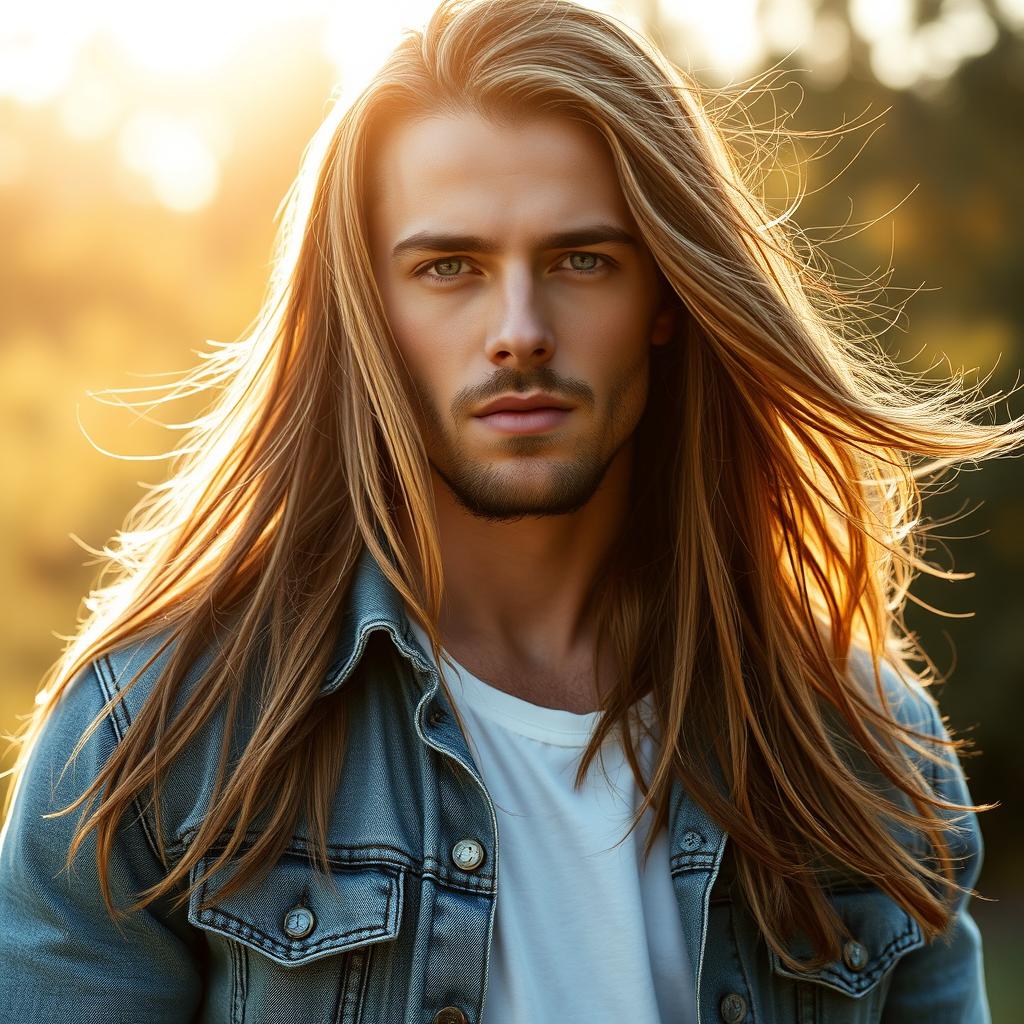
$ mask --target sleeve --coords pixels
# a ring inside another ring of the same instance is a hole
[[[156,901],[115,924],[109,917],[99,889],[95,857],[95,833],[91,831],[77,852],[69,873],[64,862],[84,805],[62,816],[46,819],[43,814],[65,807],[81,794],[112,753],[117,739],[109,714],[97,728],[58,785],[58,778],[74,747],[105,701],[92,663],[73,679],[45,722],[18,783],[0,841],[0,1021],[107,1022],[179,1022],[192,1020],[202,1000],[201,950],[183,912],[171,913],[167,901]],[[111,891],[115,905],[123,908],[164,875],[147,833],[135,813],[123,815],[109,861]]]
[[[969,895],[960,892],[955,913],[946,932],[928,944],[906,955],[898,961],[884,1007],[883,1021],[887,1024],[910,1021],[927,1021],[931,1024],[990,1024],[991,1017],[985,988],[982,943],[979,929],[969,910]],[[983,841],[976,814],[972,812],[942,811],[944,815],[959,826],[952,831],[951,850],[958,863],[956,878],[959,884],[969,889],[975,886],[983,860]],[[944,756],[944,764],[929,763],[935,794],[951,802],[967,804],[973,803],[957,753],[948,747],[936,746]],[[927,721],[919,730],[943,739],[949,736],[931,696],[921,693]]]

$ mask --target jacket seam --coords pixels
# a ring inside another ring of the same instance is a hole
[[[203,923],[214,925],[224,928],[228,927],[221,920],[238,927],[229,931],[235,938],[243,938],[290,961],[299,960],[334,944],[335,940],[355,937],[366,938],[391,934],[389,925],[380,925],[366,926],[326,935],[318,939],[316,943],[295,947],[286,945],[274,939],[251,924],[225,911],[219,909],[215,911],[206,911],[197,918]],[[391,896],[389,893],[386,913],[390,915]]]
[[[760,1013],[760,1006],[755,1003],[755,990],[751,983],[747,968],[736,933],[734,914],[735,902],[730,898],[728,910],[728,918],[729,934],[731,938],[737,959],[750,1002],[749,1008],[750,1012],[750,1024],[757,1024]]]
[[[245,998],[242,990],[241,971],[241,960],[245,947],[240,943],[229,943],[228,948],[231,962],[232,974],[232,1003],[231,1020],[232,1024],[242,1024],[244,1017],[244,1006]]]
[[[168,870],[168,865],[160,854],[158,845],[155,840],[155,827],[152,827],[137,794],[132,801],[132,805],[138,814],[137,818],[149,849],[159,867],[164,871]],[[93,672],[105,704],[113,700],[113,694],[109,689],[99,666],[105,662],[110,676],[110,684],[117,693],[122,693],[118,684],[107,654],[105,654],[92,662]],[[113,732],[116,746],[120,746],[126,731],[131,725],[131,720],[122,698],[117,706],[123,710],[127,724],[123,732],[112,709],[108,709],[105,716]]]
[[[406,871],[421,879],[428,878],[436,881],[447,889],[473,895],[483,894],[494,895],[494,876],[488,875],[455,879],[446,871],[437,870],[442,864],[434,857],[425,857],[422,862],[416,861],[399,849],[377,845],[353,846],[327,845],[328,861],[332,867],[344,868],[392,868]],[[308,853],[309,844],[292,842],[282,852],[282,857],[289,855],[300,856]],[[370,858],[356,856],[359,851],[371,851],[377,855]],[[198,830],[192,827],[183,837],[195,834]],[[188,843],[180,841],[178,845],[183,852]],[[247,834],[246,839],[256,838]],[[390,852],[396,856],[389,857]]]

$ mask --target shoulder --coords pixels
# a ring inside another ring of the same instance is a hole
[[[946,823],[950,850],[957,863],[957,882],[967,888],[973,887],[979,873],[984,853],[981,830],[963,766],[935,696],[908,670],[901,670],[889,660],[880,660],[877,682],[868,651],[858,650],[851,654],[850,665],[852,675],[875,700],[876,706],[881,706],[879,696],[884,698],[886,714],[899,724],[917,735],[902,733],[900,739],[910,760],[918,770],[934,796],[952,806],[936,810]]]
[[[898,667],[894,661],[886,658],[879,659],[877,680],[870,652],[860,646],[851,650],[849,662],[850,675],[863,693],[877,707],[902,725],[939,739],[947,735],[935,697],[916,675],[907,669]]]
[[[34,722],[31,732],[25,737],[12,789],[9,812],[0,835],[0,872],[6,881],[57,870],[61,866],[84,810],[95,808],[94,801],[75,813],[87,791],[106,769],[121,738],[109,705],[107,693],[95,661],[89,661],[75,673]],[[141,857],[143,865],[159,863],[158,847],[149,817],[142,814],[122,832],[122,856]]]
[[[36,780],[60,774],[82,739],[82,750],[69,766],[62,806],[81,795],[139,723],[148,733],[159,705],[166,704],[168,727],[180,718],[198,692],[215,656],[212,644],[187,663],[183,676],[173,695],[160,692],[177,645],[171,631],[167,628],[158,633],[126,641],[91,660],[67,684],[40,727],[30,755]],[[170,861],[177,860],[209,808],[225,725],[225,707],[217,706],[199,729],[187,730],[187,740],[173,744],[177,752],[161,776],[158,817],[144,793],[137,800],[140,824],[155,855],[161,842]]]
[[[168,628],[154,634],[129,640],[99,656],[91,663],[107,701],[120,697],[112,712],[113,722],[119,732],[126,730],[141,713],[146,703],[158,688],[171,664],[177,644],[172,630]],[[176,705],[180,705],[201,681],[212,664],[214,651],[211,645],[190,661],[178,690]]]

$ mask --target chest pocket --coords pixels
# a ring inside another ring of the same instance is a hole
[[[301,964],[397,936],[402,914],[404,872],[400,869],[369,865],[355,865],[335,869],[329,879],[315,871],[305,858],[285,855],[256,887],[242,889],[202,910],[199,905],[222,884],[228,872],[218,872],[192,893],[187,919],[196,927],[231,938],[285,966]],[[194,878],[207,869],[207,860],[198,863]]]
[[[925,944],[918,922],[879,889],[861,889],[834,893],[830,898],[852,937],[844,943],[841,957],[813,971],[795,972],[785,965],[774,951],[769,951],[774,974],[804,982],[811,982],[856,1000],[877,991],[881,982],[904,954]],[[790,954],[800,961],[811,957],[810,943],[798,938],[788,944]]]
[[[220,899],[215,896],[231,869],[221,869],[192,893],[188,910],[188,922],[206,934],[209,965],[202,1021],[230,1021],[234,1024],[268,1024],[282,1019],[328,1021],[340,1024],[376,1019],[378,1004],[385,1005],[387,995],[375,991],[371,978],[390,976],[403,912],[405,871],[399,868],[375,864],[357,864],[335,867],[328,878],[315,871],[305,856],[285,854],[261,881]],[[196,864],[193,880],[206,870],[211,857]],[[199,909],[210,893],[215,897],[212,906]],[[373,962],[379,962],[380,970],[370,973]]]

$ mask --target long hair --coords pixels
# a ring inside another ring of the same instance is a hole
[[[409,31],[353,102],[335,106],[313,138],[283,209],[270,287],[260,314],[242,340],[214,347],[166,396],[206,392],[216,396],[175,453],[169,477],[139,501],[112,545],[74,637],[50,671],[22,739],[16,775],[61,692],[91,660],[127,641],[161,634],[172,655],[129,730],[75,806],[102,795],[72,841],[67,862],[95,828],[102,894],[114,914],[105,868],[120,817],[146,791],[157,814],[163,773],[216,710],[226,703],[228,735],[246,674],[259,671],[264,687],[249,741],[225,776],[224,742],[215,796],[195,837],[159,883],[139,894],[129,912],[173,891],[216,843],[224,846],[194,887],[236,855],[257,815],[266,821],[221,894],[257,879],[280,856],[301,813],[313,828],[315,864],[327,871],[327,818],[341,769],[346,729],[345,692],[319,697],[357,557],[366,546],[427,631],[435,659],[443,656],[437,624],[443,583],[429,468],[399,355],[372,272],[365,217],[366,173],[376,132],[403,119],[472,109],[505,124],[534,112],[562,114],[596,127],[608,145],[625,199],[682,316],[663,353],[638,430],[629,524],[598,580],[599,633],[612,639],[618,672],[576,776],[577,786],[610,730],[618,729],[644,797],[632,826],[650,806],[664,826],[674,778],[729,833],[742,895],[770,946],[796,970],[784,941],[797,928],[809,935],[820,961],[838,956],[840,923],[825,894],[823,863],[872,880],[913,915],[929,939],[948,925],[957,889],[945,810],[959,809],[934,795],[913,753],[939,756],[890,710],[880,674],[885,661],[909,682],[922,655],[901,620],[908,589],[918,571],[942,572],[926,562],[920,484],[960,463],[1007,453],[1022,442],[1023,423],[982,424],[977,416],[995,403],[957,377],[937,385],[896,367],[786,217],[775,219],[744,174],[735,144],[699,86],[647,40],[616,19],[566,0],[443,0],[423,32]],[[636,699],[651,694],[662,742],[650,779],[643,779],[626,716]],[[829,719],[839,720],[899,799],[866,782],[851,763]],[[178,714],[171,714],[186,670],[217,636],[217,656]],[[892,834],[895,821],[927,840],[935,857],[917,858]],[[874,679],[867,685],[850,670],[854,648],[869,653]],[[411,523],[411,551],[397,529],[399,509]]]

